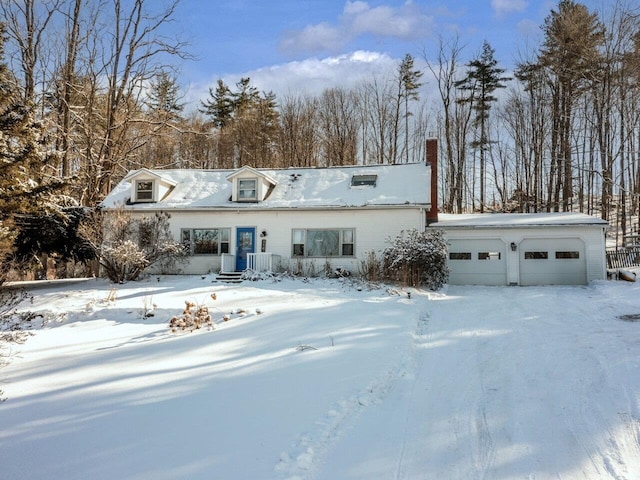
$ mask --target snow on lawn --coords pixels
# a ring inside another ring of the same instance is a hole
[[[103,280],[36,290],[32,309],[40,311],[49,322],[24,344],[13,346],[11,362],[0,370],[0,385],[8,399],[0,405],[0,478],[5,479],[404,479],[473,479],[640,478],[640,320],[640,283],[600,282],[588,287],[448,287],[438,292],[357,289],[351,282],[320,280],[266,280],[227,286],[198,277],[167,277],[117,286],[116,292]],[[169,332],[169,318],[182,312],[186,300],[209,306],[216,328],[178,334]],[[144,311],[153,308],[153,316],[145,318]],[[226,323],[222,316],[234,312]]]

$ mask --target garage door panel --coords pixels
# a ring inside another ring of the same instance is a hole
[[[502,240],[498,239],[450,239],[449,243],[449,257],[448,264],[450,271],[449,283],[456,285],[506,285],[507,272],[506,261],[506,246]]]
[[[587,283],[585,246],[583,241],[578,238],[550,238],[546,239],[524,239],[519,246],[520,285],[574,285]]]

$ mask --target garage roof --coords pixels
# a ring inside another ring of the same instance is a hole
[[[431,225],[431,227],[450,228],[492,228],[496,227],[505,228],[538,227],[543,226],[576,226],[580,225],[607,226],[609,223],[605,220],[587,215],[582,213],[566,212],[555,212],[553,213],[499,213],[477,214],[439,214],[439,221]]]

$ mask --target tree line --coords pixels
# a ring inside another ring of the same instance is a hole
[[[462,58],[467,47],[459,36],[440,37],[436,46],[400,58],[394,71],[373,77],[352,88],[330,87],[318,95],[300,93],[278,97],[272,92],[259,91],[247,76],[230,85],[219,79],[196,109],[186,110],[179,79],[179,63],[191,58],[188,42],[166,34],[180,4],[177,0],[162,5],[148,0],[3,0],[0,4],[2,31],[0,141],[0,219],[5,245],[18,218],[36,209],[40,211],[96,205],[129,170],[140,168],[236,168],[243,165],[266,168],[395,163],[424,161],[424,140],[431,135],[440,139],[440,201],[444,212],[514,212],[581,211],[613,221],[622,235],[637,232],[640,188],[640,15],[634,3],[619,0],[596,12],[573,0],[559,0],[541,24],[542,40],[508,73],[500,64],[491,45],[485,41],[476,57]],[[433,98],[425,97],[426,83],[435,93]]]

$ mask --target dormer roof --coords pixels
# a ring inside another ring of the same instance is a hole
[[[273,186],[277,185],[278,181],[269,174],[249,166],[244,166],[227,175],[226,178],[227,180],[232,181],[234,178],[241,177],[251,176],[263,179]]]
[[[163,183],[167,185],[172,187],[178,184],[177,182],[167,174],[163,174],[164,170],[156,170],[154,171],[146,168],[142,168],[129,172],[123,179],[123,181],[130,182],[140,178],[158,180]]]

